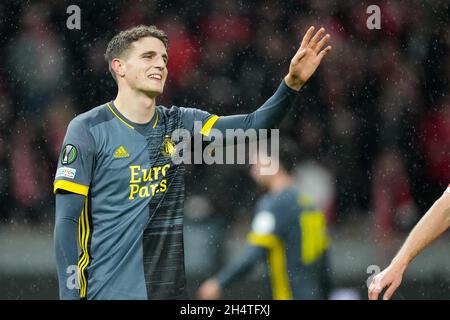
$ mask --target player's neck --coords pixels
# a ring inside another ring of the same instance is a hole
[[[122,115],[132,122],[142,124],[148,123],[152,118],[154,114],[156,102],[154,97],[150,97],[142,93],[138,93],[134,91],[123,89],[119,89],[118,95],[114,101],[114,105]]]
[[[272,193],[278,193],[289,187],[289,186],[293,184],[293,180],[289,175],[285,174],[278,174],[273,178],[269,187],[269,192]]]

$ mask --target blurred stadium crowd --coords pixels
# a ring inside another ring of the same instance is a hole
[[[81,30],[68,30],[66,24],[68,3],[61,1],[3,1],[0,5],[0,124],[0,202],[2,223],[53,224],[52,184],[57,160],[67,125],[73,116],[115,98],[116,88],[103,57],[108,41],[120,30],[139,24],[155,24],[169,35],[169,80],[158,104],[197,107],[219,115],[252,112],[272,94],[287,71],[290,61],[308,25],[324,26],[332,36],[333,51],[303,90],[300,100],[282,124],[283,139],[291,139],[299,145],[298,164],[299,184],[314,193],[327,214],[331,226],[357,215],[373,215],[374,225],[384,235],[410,225],[443,192],[450,180],[450,105],[448,76],[450,72],[450,10],[448,1],[249,1],[74,1],[81,9]],[[242,217],[250,217],[259,192],[248,175],[246,166],[191,166],[187,180],[187,219],[200,223],[211,220],[218,230],[225,230]],[[382,14],[381,30],[368,30],[366,8],[371,4],[379,4]]]

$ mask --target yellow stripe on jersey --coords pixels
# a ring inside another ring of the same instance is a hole
[[[54,183],[54,194],[59,189],[65,190],[74,193],[79,194],[85,196],[87,196],[89,189],[89,187],[84,185],[65,180],[56,180]]]
[[[83,247],[85,231],[84,217],[85,207],[85,202],[83,208],[83,209],[80,215],[78,223],[78,227],[79,239],[78,237],[79,242],[79,246],[82,250]],[[84,251],[82,251],[82,253],[80,257],[79,256],[78,267],[78,281],[80,289],[80,297],[81,295],[81,288],[82,288],[84,284],[83,279],[80,272],[80,265],[84,262],[85,258]]]
[[[157,124],[159,116],[158,118],[158,112],[156,108],[155,109],[156,115],[156,119],[152,127],[155,128]]]
[[[82,254],[78,262],[79,279],[80,291],[80,298],[86,298],[87,292],[87,275],[85,271],[86,268],[90,262],[90,258],[88,250],[88,244],[89,238],[91,231],[89,224],[88,209],[88,199],[86,198],[83,211],[82,212],[79,219],[79,241]]]
[[[200,132],[202,135],[209,136],[210,132],[212,128],[215,123],[220,117],[216,115],[213,115],[213,116],[209,118],[203,126]]]
[[[320,211],[309,211],[301,214],[299,218],[300,219],[302,252],[301,253],[301,259],[304,264],[309,264],[314,262],[322,255],[329,245],[329,240],[326,234],[326,222],[324,214]]]
[[[107,105],[110,110],[119,120],[132,129],[134,129],[134,127],[129,124],[118,115],[112,108],[108,102]]]
[[[83,276],[85,283],[83,295],[83,297],[86,297],[87,293],[87,284],[88,280],[87,277],[87,273],[85,272],[85,268],[87,267],[90,262],[90,255],[88,246],[89,236],[90,238],[91,229],[89,223],[88,214],[89,212],[87,200],[86,201],[85,218],[86,234],[84,238],[84,250],[86,253],[86,260],[83,266],[82,267],[81,272]]]
[[[288,300],[292,299],[292,292],[288,280],[286,256],[284,243],[280,238],[273,234],[258,234],[254,232],[250,232],[247,239],[249,243],[266,248],[269,252],[269,263],[271,274],[273,297],[274,300]]]

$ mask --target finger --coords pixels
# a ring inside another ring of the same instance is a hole
[[[332,48],[333,47],[329,46],[327,47],[318,54],[319,59],[322,60],[325,55],[329,52],[330,52]]]
[[[306,50],[303,49],[299,49],[301,50],[298,50],[296,54],[294,55],[293,59],[294,61],[298,61],[306,54]]]
[[[300,49],[305,49],[308,44],[314,31],[314,26],[311,26],[307,31],[302,40],[300,47]]]
[[[328,34],[326,35],[319,41],[314,49],[315,53],[317,54],[329,40],[331,36]]]
[[[381,292],[381,288],[379,287],[377,287],[373,289],[369,292],[369,299],[372,300],[378,300],[379,295]]]
[[[317,32],[311,39],[309,42],[308,47],[312,48],[310,49],[315,49],[316,46],[319,40],[325,32],[325,30],[322,26]]]
[[[383,300],[389,300],[392,296],[398,287],[398,284],[392,283],[390,287],[386,291],[383,297]]]
[[[382,289],[377,280],[376,284],[375,282],[372,282],[372,283],[369,288],[369,299],[372,300],[377,300],[380,293],[381,293]]]

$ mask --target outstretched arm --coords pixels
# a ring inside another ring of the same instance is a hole
[[[368,294],[370,300],[377,300],[382,290],[387,287],[387,289],[383,297],[384,301],[390,299],[393,294],[400,285],[402,280],[403,274],[405,270],[412,260],[422,251],[445,231],[450,227],[450,193],[446,192],[439,198],[422,218],[413,229],[403,245],[388,267],[379,274],[374,277],[369,287]]]
[[[240,128],[246,130],[250,128],[257,129],[270,129],[278,126],[281,121],[293,104],[297,96],[299,91],[316,70],[325,55],[331,50],[331,46],[324,47],[330,38],[329,34],[325,35],[325,29],[322,28],[314,35],[314,27],[310,27],[304,36],[299,48],[294,56],[291,60],[288,74],[284,78],[278,89],[273,96],[266,101],[260,108],[250,114],[227,116],[214,120],[214,128],[220,130],[223,134],[226,129],[236,129]]]

